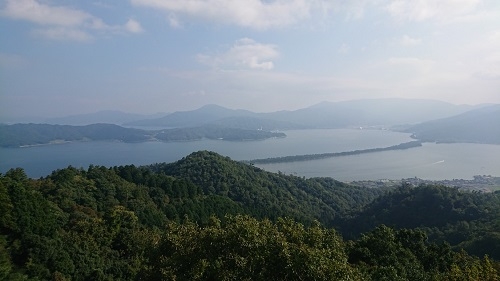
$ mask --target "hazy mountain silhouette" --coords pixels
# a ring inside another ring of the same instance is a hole
[[[285,111],[266,114],[268,118],[276,120],[287,120],[287,121],[317,128],[336,128],[357,126],[389,126],[401,124],[417,123],[455,115],[464,112],[473,108],[472,106],[462,105],[455,105],[445,102],[430,100],[402,99],[370,99],[365,100],[358,100],[339,102],[323,102],[310,107],[293,111]]]
[[[424,141],[447,142],[474,142],[483,143],[500,144],[500,105],[493,105],[473,110],[454,116],[422,123],[409,128],[405,131],[414,133],[414,137]]]
[[[172,113],[160,118],[136,121],[127,123],[126,125],[135,126],[152,126],[175,127],[190,127],[203,125],[225,118],[229,117],[252,116],[256,116],[256,113],[245,110],[236,110],[225,108],[221,106],[210,104],[212,105],[206,105],[198,109],[189,111],[180,111]]]
[[[215,105],[208,105],[195,110],[175,112],[161,118],[131,122],[126,125],[143,126],[186,127],[214,123],[234,127],[245,128],[252,127],[253,129],[262,127],[271,130],[278,129],[309,128],[337,128],[367,126],[390,126],[400,124],[414,124],[435,119],[453,116],[474,108],[473,106],[463,105],[454,105],[449,103],[431,100],[393,99],[373,99],[371,100],[359,100],[340,102],[324,102],[302,109],[291,111],[281,111],[266,113],[257,113],[245,110],[234,110]]]

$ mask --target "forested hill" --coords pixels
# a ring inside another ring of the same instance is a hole
[[[447,142],[467,142],[493,144],[500,144],[500,105],[494,105],[469,111],[452,117],[425,122],[408,128],[406,131],[414,134],[413,136],[418,139],[424,141]]]
[[[170,142],[181,141],[192,141],[206,139],[237,141],[255,140],[259,140],[276,137],[286,137],[285,133],[253,129],[228,128],[216,125],[208,125],[197,127],[156,130],[152,131],[132,128],[127,128],[111,124],[96,124],[81,126],[38,124],[22,124],[4,125],[0,124],[0,146],[7,147],[16,147],[40,145],[79,141],[109,141],[132,142],[157,141],[166,141]]]
[[[237,162],[212,152],[199,151],[171,164],[162,163],[144,167],[126,166],[113,167],[91,166],[87,169],[67,168],[55,171],[45,178],[29,179],[20,168],[0,175],[0,280],[499,280],[500,263],[482,255],[498,248],[499,193],[484,194],[460,192],[449,188],[430,186],[411,188],[403,187],[388,193],[384,190],[355,187],[327,178],[308,179],[266,172],[253,166]],[[454,252],[448,244],[428,242],[426,232],[441,240],[451,241],[454,247],[464,247],[468,252]],[[344,241],[335,228],[345,233],[357,231],[353,241]],[[347,229],[351,222],[363,224],[364,229]],[[399,229],[416,226],[422,229]],[[382,226],[377,223],[386,223],[393,228]]]
[[[354,214],[342,223],[338,223],[337,227],[348,237],[353,237],[382,224],[397,228],[423,228],[435,240],[444,241],[475,254],[482,255],[487,254],[500,261],[500,191],[490,194],[475,192],[465,192],[450,187],[424,185],[419,187],[403,186],[379,197],[369,204],[361,211]]]
[[[34,145],[73,141],[96,140],[114,140],[128,142],[134,142],[145,141],[151,138],[150,134],[146,131],[137,129],[126,128],[111,124],[95,124],[83,126],[57,125],[41,124],[15,124],[11,125],[0,125],[0,146],[9,147],[14,147]]]
[[[184,179],[202,188],[204,194],[208,194],[229,200],[248,214],[261,218],[291,217],[305,223],[309,223],[316,219],[322,223],[331,226],[335,217],[349,211],[360,208],[385,191],[378,189],[369,189],[351,186],[334,180],[330,178],[319,178],[307,179],[268,172],[256,167],[231,160],[216,153],[207,151],[198,151],[176,162],[168,164],[157,164],[149,167],[153,172]]]

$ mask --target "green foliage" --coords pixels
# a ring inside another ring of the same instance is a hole
[[[360,207],[360,203],[367,203],[385,191],[378,189],[369,189],[351,186],[329,179],[304,179],[299,177],[270,173],[253,166],[236,162],[212,152],[202,151],[192,154],[175,163],[169,164],[159,164],[149,167],[153,172],[172,176],[176,178],[181,178],[203,188],[203,193],[208,196],[219,195],[229,199],[239,206],[246,213],[258,218],[266,218],[275,219],[279,217],[290,217],[305,224],[309,224],[318,219],[322,224],[332,226],[336,217]]]
[[[0,177],[0,280],[164,280],[424,280],[498,280],[498,258],[500,215],[500,192],[491,194],[465,193],[450,188],[427,186],[412,189],[402,188],[387,194],[384,190],[355,187],[327,178],[310,179],[271,173],[203,150],[172,164],[159,164],[146,167],[125,166],[113,167],[90,166],[87,170],[70,167],[55,171],[44,179],[29,179],[22,169],[12,169]],[[359,238],[344,242],[333,227]],[[430,241],[450,241],[451,245]],[[391,226],[374,228],[381,223]],[[454,252],[461,248],[468,251]]]
[[[359,279],[358,273],[348,265],[343,243],[340,237],[332,230],[328,230],[317,225],[307,228],[289,219],[280,219],[277,223],[273,223],[268,220],[259,221],[247,216],[226,217],[224,224],[214,217],[208,226],[201,227],[189,221],[182,224],[172,223],[167,226],[167,230],[155,249],[152,259],[154,262],[150,278],[157,280],[354,280]]]
[[[12,270],[12,264],[11,259],[7,251],[7,242],[4,236],[0,236],[0,280],[6,280],[7,278],[10,274]]]
[[[426,235],[422,231],[405,229],[396,231],[383,225],[366,234],[363,234],[361,238],[350,245],[349,258],[350,262],[358,265],[361,270],[370,276],[375,280],[428,280],[429,277],[439,272],[445,272],[449,270],[448,266],[452,260],[453,254],[450,248],[445,245],[440,246],[427,244]]]
[[[369,204],[363,210],[338,224],[345,235],[352,238],[377,226],[383,224],[396,228],[421,228],[435,241],[447,241],[457,249],[463,248],[480,257],[487,255],[495,259],[500,259],[500,237],[498,233],[500,226],[500,193],[463,192],[457,189],[442,186],[425,185],[413,188],[404,186],[379,197]]]

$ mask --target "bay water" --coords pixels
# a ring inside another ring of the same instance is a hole
[[[137,166],[163,162],[173,162],[195,151],[204,150],[214,151],[235,160],[246,160],[293,155],[330,153],[391,146],[412,140],[409,134],[380,130],[338,129],[323,129],[319,130],[301,130],[285,131],[287,138],[276,138],[259,141],[243,141],[205,140],[185,142],[155,142],[133,143],[111,142],[79,142],[19,148],[0,148],[0,173],[5,173],[8,169],[19,167],[24,169],[28,176],[35,178],[48,175],[54,170],[70,166],[86,168],[91,165],[115,166],[133,164]],[[309,161],[256,165],[266,170],[308,177],[328,176],[342,181],[361,180],[396,179],[415,177],[437,180],[458,178],[469,179],[476,175],[485,175],[500,176],[500,145],[470,144],[439,144],[427,143],[420,147],[405,150],[389,151],[338,157]]]

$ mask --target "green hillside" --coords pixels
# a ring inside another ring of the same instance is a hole
[[[377,198],[371,203],[365,206],[363,210],[346,219],[343,223],[338,224],[339,229],[348,236],[353,237],[382,224],[396,228],[419,228],[426,231],[434,241],[446,241],[457,248],[464,248],[477,255],[481,256],[486,254],[500,261],[500,192],[489,193],[471,192],[465,192],[457,189],[441,186],[423,185],[418,187],[403,186]]]
[[[384,191],[379,189],[368,189],[350,186],[329,178],[304,179],[299,177],[267,172],[257,167],[233,161],[227,157],[223,157],[213,152],[201,151],[192,154],[175,163],[154,165],[149,167],[154,172],[184,179],[198,186],[202,187],[204,194],[220,196],[227,198],[245,210],[245,213],[261,218],[291,217],[305,223],[317,220],[326,225],[332,225],[335,217],[364,205]]]
[[[498,193],[485,194],[460,192],[453,189],[432,186],[389,191],[351,186],[328,178],[305,179],[300,177],[269,173],[253,166],[237,162],[211,152],[201,151],[192,154],[175,163],[162,163],[144,167],[126,166],[113,167],[91,166],[86,170],[70,167],[55,171],[45,178],[29,179],[21,169],[13,169],[0,176],[0,280],[498,280],[500,265],[496,256],[484,257],[485,249],[493,251],[498,247]],[[452,241],[454,249],[442,241]],[[463,248],[469,252],[452,251]],[[392,228],[378,224],[385,223]]]

